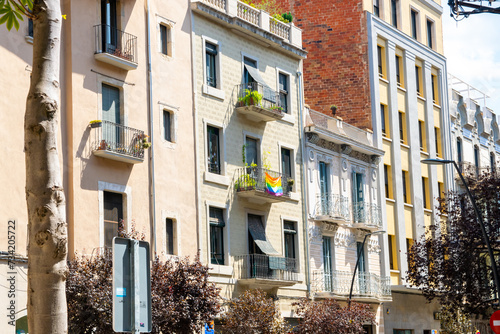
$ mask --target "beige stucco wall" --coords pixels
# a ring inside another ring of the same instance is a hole
[[[193,35],[194,57],[195,94],[198,175],[199,175],[200,240],[201,256],[203,262],[210,264],[208,220],[208,207],[212,205],[225,208],[227,213],[226,230],[227,245],[225,266],[211,265],[214,280],[220,283],[223,288],[222,295],[227,298],[235,297],[244,287],[237,285],[232,272],[233,256],[249,254],[247,217],[248,213],[262,215],[267,237],[275,249],[283,255],[283,232],[282,223],[284,219],[295,221],[297,225],[297,255],[300,265],[300,282],[291,289],[279,289],[277,294],[288,296],[294,295],[304,296],[305,289],[304,272],[304,235],[300,195],[301,189],[299,129],[298,108],[298,81],[296,72],[301,70],[300,59],[288,56],[270,47],[266,47],[249,36],[244,36],[194,13],[194,31]],[[295,180],[293,199],[278,203],[268,204],[256,203],[239,197],[234,190],[235,172],[243,167],[242,148],[246,135],[260,139],[260,161],[267,159],[272,170],[281,171],[280,145],[294,151],[292,176]],[[285,120],[257,123],[249,121],[234,110],[237,99],[237,85],[241,84],[243,79],[243,55],[258,60],[258,69],[262,77],[271,88],[277,90],[277,68],[290,73],[290,116]],[[202,92],[203,82],[203,36],[218,41],[222,77],[220,78],[224,99],[216,98]],[[207,151],[206,124],[212,124],[224,129],[224,144],[221,148],[225,157],[225,175],[210,175],[206,169]],[[289,316],[289,306],[281,309]]]

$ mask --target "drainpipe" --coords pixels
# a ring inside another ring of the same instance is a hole
[[[146,0],[147,6],[147,15],[146,19],[147,23],[147,50],[148,62],[147,66],[148,82],[148,106],[150,119],[149,126],[149,131],[152,144],[150,150],[150,165],[149,163],[150,171],[151,190],[150,201],[150,214],[152,221],[153,231],[152,235],[153,245],[152,249],[154,253],[152,255],[153,260],[157,253],[156,229],[155,186],[155,172],[154,147],[155,149],[154,140],[153,94],[151,62],[151,42],[150,19],[150,1]]]
[[[305,147],[304,137],[303,118],[303,101],[302,72],[298,71],[297,74],[298,78],[299,92],[299,139],[301,147],[301,157],[302,161],[301,176],[301,186],[302,208],[304,224],[304,229],[305,259],[306,282],[307,288],[307,296],[310,297],[311,289],[310,277],[309,260],[309,249],[308,226],[308,203],[306,195],[306,190],[307,184],[306,179],[305,154],[306,156]]]
[[[196,70],[194,67],[195,61],[194,57],[195,43],[195,27],[193,11],[190,11],[191,27],[191,61],[192,67],[191,71],[192,89],[193,117],[193,124],[194,134],[193,132],[195,150],[194,148],[195,174],[195,190],[196,212],[197,239],[198,245],[198,252],[200,261],[204,264],[204,258],[202,255],[203,236],[202,229],[203,225],[201,221],[200,221],[203,208],[199,193],[200,193],[201,176],[199,172],[199,164],[200,160],[199,156],[200,152],[198,142],[199,132],[197,103]],[[206,258],[206,263],[210,265],[208,254]]]

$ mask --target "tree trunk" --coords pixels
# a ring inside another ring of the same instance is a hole
[[[33,67],[26,109],[25,121],[26,196],[28,212],[28,322],[30,334],[52,334],[67,333],[67,312],[65,292],[65,281],[67,273],[66,257],[67,253],[67,232],[64,195],[62,185],[57,143],[59,108],[59,77],[60,59],[61,13],[59,0],[35,0],[33,6],[34,22]]]

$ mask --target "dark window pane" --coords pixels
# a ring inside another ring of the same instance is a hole
[[[172,141],[171,134],[171,113],[165,110],[164,109],[163,115],[163,119],[164,135],[164,139],[167,141]]]
[[[174,254],[174,223],[172,219],[168,218],[166,220],[166,250],[167,254]]]
[[[282,172],[285,176],[290,177],[291,175],[291,151],[287,149],[283,148],[281,148],[281,154],[282,168]]]
[[[224,257],[224,249],[223,230],[225,226],[223,215],[223,209],[219,208],[210,207],[209,210],[210,234],[210,243],[211,263],[216,264],[223,265],[225,260]]]
[[[417,66],[415,66],[415,74],[416,84],[416,88],[418,95],[421,95],[420,78],[420,68]]]
[[[383,76],[383,71],[382,54],[382,48],[381,46],[377,46],[377,50],[378,66],[379,76]]]
[[[397,12],[397,1],[395,0],[391,0],[391,10],[392,22],[391,22],[393,26],[397,28],[398,27],[397,20],[398,13]]]
[[[385,105],[381,104],[380,103],[381,116],[382,134],[385,136],[387,134],[386,129],[386,120]]]
[[[168,55],[168,30],[166,26],[164,25],[160,25],[160,29],[161,47],[161,52],[166,55]]]
[[[211,43],[206,42],[206,70],[207,84],[212,87],[217,87],[217,81],[216,62],[217,54],[218,56],[217,46]]]
[[[396,55],[395,63],[396,67],[396,74],[397,82],[400,86],[401,85],[400,70],[400,57]]]
[[[28,35],[31,37],[33,37],[33,23],[32,19],[28,19]]]
[[[433,43],[432,34],[433,25],[432,21],[427,20],[427,46],[431,48],[433,47]]]
[[[219,129],[211,126],[207,126],[208,154],[208,168],[209,172],[219,174],[221,173],[220,164]]]
[[[119,193],[116,193],[104,191],[103,193],[104,207],[104,247],[112,247],[112,241],[113,237],[118,236],[118,226],[119,222],[123,219],[123,195]]]
[[[283,110],[286,114],[288,111],[288,92],[289,90],[288,85],[289,87],[288,80],[288,76],[284,74],[280,73],[279,74],[279,89],[280,101],[280,105],[283,109]]]
[[[258,145],[257,147],[258,142],[257,140],[249,137],[248,138],[247,136],[245,145],[246,157],[246,163],[248,166],[252,166],[252,164],[258,165]]]
[[[417,39],[417,12],[416,12],[412,10],[411,13],[411,22],[412,32],[411,30],[412,36],[413,38]]]
[[[380,17],[379,0],[374,0],[373,3],[373,12],[375,16]]]

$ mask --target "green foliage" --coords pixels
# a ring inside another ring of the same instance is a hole
[[[260,105],[260,103],[263,97],[263,95],[256,90],[245,89],[245,94],[244,96],[237,98],[240,103],[240,105],[246,105],[244,106],[253,105]]]
[[[0,0],[0,24],[6,24],[6,28],[10,31],[14,26],[18,31],[20,26],[19,21],[24,21],[23,16],[32,17],[34,16],[31,13],[33,6],[33,0]]]
[[[220,302],[219,289],[212,283],[208,281],[208,267],[201,264],[198,257],[192,262],[185,258],[163,262],[156,258],[151,269],[152,319],[153,324],[151,333],[155,334],[164,333],[190,334],[210,320],[214,319],[220,310]],[[69,272],[66,284],[66,292],[68,308],[68,332],[74,334],[104,334],[113,333],[112,324],[112,258],[111,250],[106,249],[91,256],[76,256],[69,264]],[[129,238],[144,240],[144,234],[136,231],[133,222],[131,228],[131,232],[126,232],[123,227],[123,221],[119,223],[119,236]]]
[[[291,13],[292,12],[287,12],[289,13],[282,13],[281,15],[285,21],[287,24],[287,22],[291,22],[293,21],[293,17]]]
[[[313,301],[306,299],[302,299],[293,305],[297,307],[296,312],[297,316],[301,317],[299,324],[294,330],[299,333],[320,334],[326,333],[347,334],[361,334],[366,332],[363,329],[363,324],[375,324],[375,314],[370,310],[370,306],[366,304],[361,304],[352,302],[350,308],[341,306],[336,300],[331,299],[327,299],[319,301]]]
[[[223,333],[232,334],[248,333],[271,334],[280,334],[289,333],[289,329],[285,323],[277,306],[275,301],[259,288],[254,290],[247,290],[241,294],[239,298],[234,298],[227,303],[227,312],[223,314],[222,318],[223,328]]]
[[[449,305],[442,305],[440,312],[440,317],[441,329],[443,333],[448,334],[453,334],[474,333],[477,331],[473,327],[472,322],[470,316],[466,313],[462,312],[461,310]]]
[[[238,178],[235,183],[235,187],[236,191],[245,189],[249,190],[250,189],[254,189],[256,185],[256,180],[249,174],[245,171],[243,175]],[[253,164],[254,166],[251,167],[255,167],[257,165]]]
[[[443,224],[433,224],[428,227],[426,232],[409,250],[409,255],[407,278],[409,283],[420,289],[425,297],[429,300],[437,299],[441,305],[450,305],[464,313],[475,314],[486,314],[495,301],[492,297],[496,291],[493,279],[493,273],[482,232],[473,207],[466,193],[448,192],[445,198],[439,199],[439,211]],[[500,178],[498,172],[482,173],[476,177],[475,172],[472,177],[466,175],[469,186],[479,210],[485,218],[484,223],[493,252],[498,253],[500,249],[500,186]]]

